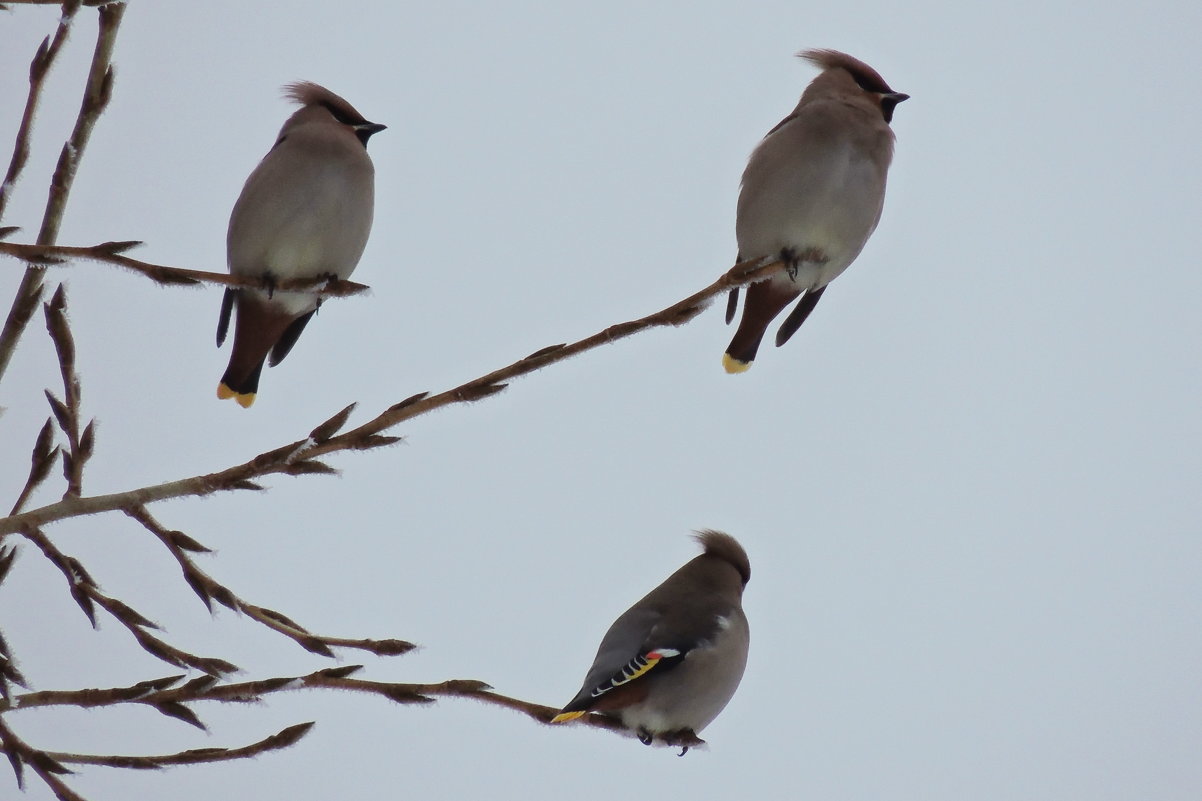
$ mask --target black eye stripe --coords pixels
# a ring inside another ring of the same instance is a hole
[[[337,121],[347,125],[358,125],[367,122],[361,116],[348,114],[346,110],[327,102],[320,104],[331,113]]]
[[[879,75],[862,73],[862,72],[848,70],[859,87],[869,92],[886,94],[892,91]]]

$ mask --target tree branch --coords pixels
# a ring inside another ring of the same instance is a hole
[[[111,264],[132,270],[147,277],[161,285],[193,285],[205,283],[224,286],[286,291],[312,291],[322,297],[344,297],[368,291],[370,287],[364,284],[335,278],[302,278],[278,279],[270,282],[260,277],[240,277],[229,274],[174,267],[141,261],[122,255],[126,251],[143,244],[137,241],[115,241],[84,247],[10,243],[0,241],[0,253],[44,266],[68,266],[75,260],[88,260]]]
[[[18,788],[24,790],[24,767],[27,763],[45,784],[50,787],[60,801],[87,801],[68,787],[58,776],[62,774],[71,774],[69,770],[44,752],[28,745],[15,734],[0,716],[0,749],[6,753],[15,775]]]
[[[98,7],[117,2],[122,2],[125,0],[4,0],[0,7],[14,5],[62,5],[65,7],[69,5],[76,6]]]
[[[398,639],[353,639],[313,634],[282,613],[247,602],[196,566],[187,551],[205,552],[209,550],[182,532],[168,529],[157,521],[143,505],[126,509],[125,513],[140,523],[160,540],[179,564],[185,581],[212,612],[214,601],[230,609],[243,614],[271,629],[293,640],[310,652],[330,658],[334,657],[331,647],[353,648],[382,656],[402,655],[414,649],[414,644]]]
[[[28,686],[2,633],[0,633],[0,704],[9,700],[12,695],[11,684],[16,684],[22,687]],[[4,581],[15,560],[16,552],[14,547],[0,547],[0,585]]]
[[[184,676],[174,676],[150,680],[123,688],[31,692],[14,697],[7,707],[0,704],[0,712],[51,706],[105,707],[131,703],[148,705],[159,709],[202,701],[245,703],[260,702],[268,694],[306,689],[348,690],[381,696],[400,704],[428,704],[440,697],[466,698],[518,712],[540,723],[547,724],[559,713],[559,709],[497,693],[485,682],[468,679],[455,679],[432,683],[405,683],[372,681],[352,678],[363,666],[351,665],[319,670],[304,676],[282,677],[235,683],[221,683],[214,677],[204,676],[175,687]],[[588,714],[578,719],[581,724],[614,732],[624,736],[634,736],[618,719],[601,714]],[[664,745],[695,746],[704,743],[694,735],[680,732],[659,739]]]
[[[45,480],[49,473],[59,449],[58,445],[53,447],[53,428],[52,421],[48,418],[37,436],[31,456],[31,467],[26,483],[13,506],[10,515],[18,513],[22,509],[34,490]]]
[[[336,472],[315,457],[335,452],[372,449],[395,443],[399,439],[379,433],[400,423],[449,405],[478,401],[504,389],[507,381],[654,327],[683,325],[701,312],[713,297],[731,288],[767,278],[785,266],[779,261],[756,260],[740,263],[705,288],[653,314],[607,328],[574,343],[547,346],[514,363],[435,395],[423,391],[390,407],[371,420],[341,435],[323,427],[349,414],[349,408],[317,428],[310,437],[263,453],[245,463],[216,472],[107,495],[70,498],[29,511],[0,519],[0,537],[30,527],[39,527],[58,520],[131,508],[177,497],[202,496],[222,491],[263,489],[252,480],[273,474],[293,475]]]
[[[153,656],[176,667],[190,667],[210,675],[218,676],[239,671],[238,667],[224,660],[196,655],[174,647],[150,633],[147,629],[159,629],[157,625],[126,604],[104,593],[79,560],[65,554],[39,529],[32,528],[22,531],[23,535],[38,547],[44,556],[62,572],[68,583],[70,593],[94,627],[98,627],[95,609],[98,605],[126,628],[144,650]]]
[[[46,77],[50,70],[69,34],[72,23],[80,4],[77,0],[70,0],[62,3],[62,11],[53,38],[46,36],[31,61],[29,72],[29,90],[23,115],[17,134],[10,163],[3,182],[0,186],[0,218],[2,218],[12,192],[28,159],[30,151],[30,134]]]
[[[143,756],[94,755],[59,752],[44,752],[46,756],[59,762],[94,765],[132,769],[159,769],[173,765],[191,765],[233,760],[251,757],[293,746],[311,730],[315,723],[308,722],[290,726],[277,733],[250,745],[236,748],[213,747],[188,750],[168,755]]]
[[[93,452],[95,421],[90,421],[80,434],[81,385],[75,368],[75,345],[66,314],[67,303],[64,286],[60,284],[50,303],[43,304],[48,331],[55,346],[64,387],[64,400],[60,401],[47,389],[45,394],[57,421],[67,439],[68,447],[62,451],[64,476],[67,481],[67,487],[63,497],[76,497],[81,494],[83,469]]]
[[[51,245],[56,240],[80,158],[85,150],[95,123],[111,98],[114,76],[111,60],[117,32],[125,9],[123,1],[100,7],[98,11],[99,27],[96,46],[80,110],[72,134],[63,147],[51,184],[46,207],[37,241],[41,245]],[[0,334],[0,381],[5,374],[15,348],[31,317],[42,294],[45,268],[30,263],[26,270]]]

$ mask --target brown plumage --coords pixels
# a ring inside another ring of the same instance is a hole
[[[795,110],[771,130],[753,152],[742,179],[736,219],[739,260],[781,259],[789,268],[748,288],[741,321],[722,361],[729,373],[749,369],[768,326],[794,299],[804,296],[777,332],[776,345],[782,345],[794,334],[816,305],[826,286],[856,258],[879,222],[894,139],[889,124],[895,106],[909,96],[893,91],[876,71],[855,57],[833,50],[808,50],[798,55],[823,69],[804,91]],[[727,323],[733,319],[739,296],[734,289],[727,305]]]
[[[571,720],[587,712],[601,712],[617,718],[646,744],[658,739],[672,741],[679,736],[688,742],[717,716],[732,697],[742,677],[749,647],[749,629],[740,603],[752,570],[744,548],[729,534],[705,530],[696,536],[704,552],[690,561],[616,619],[604,637],[580,690],[552,722]]]
[[[303,105],[283,124],[275,145],[249,177],[232,211],[227,236],[227,253],[230,271],[235,275],[273,280],[330,276],[345,280],[354,270],[364,250],[371,228],[374,203],[374,169],[365,149],[369,138],[386,126],[369,122],[343,98],[316,84],[302,81],[285,87],[285,96]],[[218,346],[224,341],[232,312],[237,316],[230,360],[218,388],[218,398],[233,398],[245,408],[253,403],[264,363],[277,364],[286,357],[320,304],[314,293],[231,288],[224,296],[217,334]]]

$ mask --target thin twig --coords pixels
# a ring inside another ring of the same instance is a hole
[[[126,251],[143,243],[136,241],[115,241],[85,247],[27,244],[0,242],[0,253],[43,266],[69,266],[77,260],[95,261],[127,268],[143,275],[161,285],[195,285],[204,283],[224,286],[293,291],[312,291],[322,297],[344,297],[368,291],[370,287],[364,284],[330,277],[277,279],[270,282],[260,277],[240,277],[229,274],[174,267],[146,262],[121,255]]]
[[[660,311],[638,319],[614,325],[574,343],[547,346],[507,366],[438,394],[419,393],[394,405],[358,428],[318,441],[301,440],[267,451],[244,463],[216,472],[107,495],[72,498],[0,519],[0,536],[64,519],[131,508],[177,497],[209,495],[216,492],[263,489],[252,480],[273,474],[294,475],[335,472],[316,457],[335,452],[372,449],[395,443],[398,438],[380,434],[393,426],[448,405],[478,401],[504,389],[507,381],[656,326],[680,326],[699,314],[713,297],[731,288],[764,279],[783,268],[782,262],[757,260],[740,263],[705,288]],[[297,453],[303,454],[303,459],[294,458]]]
[[[28,686],[23,675],[17,666],[16,662],[4,636],[0,632],[0,702],[4,702],[11,698],[12,691],[11,684],[15,684],[22,687]],[[0,583],[2,585],[15,560],[17,549],[10,547],[0,547]]]
[[[80,434],[81,386],[75,367],[75,344],[66,313],[67,303],[64,285],[60,284],[51,301],[43,305],[48,331],[55,346],[64,388],[64,400],[60,401],[48,389],[45,394],[56,419],[68,442],[68,448],[62,452],[64,476],[68,482],[63,498],[78,496],[82,493],[82,479],[84,467],[92,455],[94,444],[95,420],[90,421]]]
[[[22,509],[34,490],[47,478],[56,456],[59,451],[59,447],[53,445],[53,430],[52,420],[48,418],[37,436],[31,455],[31,467],[26,483],[14,504],[10,514],[16,514]]]
[[[17,709],[33,708],[47,706],[73,706],[81,708],[91,708],[111,706],[122,703],[149,703],[146,699],[153,693],[170,687],[186,679],[186,675],[175,675],[156,679],[146,680],[126,687],[61,691],[40,691],[25,693],[11,699],[6,705],[0,705],[0,714]]]
[[[213,747],[188,750],[168,755],[129,756],[109,755],[94,755],[60,752],[44,752],[47,756],[61,763],[83,764],[132,769],[158,769],[174,765],[192,765],[234,760],[257,756],[294,745],[312,729],[314,721],[290,726],[277,733],[250,745],[234,748]]]
[[[324,689],[347,690],[381,696],[400,704],[428,704],[439,698],[466,698],[518,712],[538,722],[549,725],[560,709],[500,694],[485,682],[471,679],[455,679],[432,683],[404,683],[371,681],[352,677],[362,666],[351,665],[324,669],[302,676],[275,678],[225,684],[206,676],[181,684],[182,676],[164,677],[121,688],[31,692],[14,697],[7,707],[0,706],[0,712],[52,706],[107,707],[128,704],[141,704],[158,708],[207,701],[242,703],[260,702],[267,695],[304,689]],[[618,719],[601,714],[588,714],[578,720],[582,724],[629,736],[633,734]],[[698,745],[701,741],[678,734],[659,738],[668,745]]]
[[[46,558],[62,572],[68,583],[70,593],[95,628],[97,623],[95,608],[100,607],[127,629],[142,648],[155,657],[176,667],[190,667],[214,676],[224,675],[238,671],[238,667],[224,660],[196,655],[172,646],[148,631],[159,627],[128,605],[102,592],[96,582],[78,560],[63,553],[40,529],[30,528],[21,532],[27,539],[36,545]]]
[[[28,745],[11,730],[4,719],[0,716],[0,750],[4,751],[14,771],[18,788],[24,790],[24,766],[29,765],[61,801],[87,801],[62,781],[58,776],[73,773],[41,750]]]
[[[196,541],[179,531],[168,529],[156,520],[143,505],[125,509],[126,514],[139,522],[162,542],[179,564],[184,579],[210,610],[214,601],[248,617],[293,640],[310,652],[333,658],[331,647],[351,648],[365,651],[381,656],[401,655],[415,649],[414,644],[398,639],[354,639],[314,634],[283,614],[245,601],[227,587],[209,576],[193,562],[187,551],[209,551]]]
[[[3,5],[68,5],[64,0],[4,0]],[[98,7],[124,0],[78,0],[72,5],[81,5],[89,7]]]
[[[62,2],[62,11],[53,38],[46,36],[31,61],[29,72],[29,90],[24,111],[14,145],[13,154],[3,182],[0,186],[0,218],[2,218],[12,192],[28,159],[31,148],[30,142],[33,123],[46,78],[70,32],[71,26],[79,6],[78,0]]]
[[[78,164],[86,148],[94,125],[111,98],[114,76],[111,60],[117,32],[126,6],[122,1],[100,7],[98,11],[99,29],[96,46],[79,114],[72,133],[63,148],[52,179],[46,207],[37,241],[41,245],[50,245],[56,241]],[[28,324],[42,295],[44,268],[31,263],[26,270],[0,334],[0,380],[2,380],[20,338]]]

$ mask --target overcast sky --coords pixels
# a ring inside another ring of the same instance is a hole
[[[360,423],[415,391],[446,389],[534,351],[661,308],[706,285],[732,264],[737,183],[751,148],[790,109],[816,71],[792,55],[805,47],[835,47],[865,60],[909,99],[893,118],[898,141],[883,218],[873,239],[786,348],[765,347],[750,373],[726,376],[719,360],[731,334],[717,305],[683,328],[648,332],[521,379],[500,395],[401,425],[402,446],[332,458],[343,477],[271,478],[269,492],[158,504],[157,516],[218,551],[201,566],[249,600],[284,612],[321,634],[412,639],[424,650],[391,660],[344,654],[380,681],[480,678],[505,693],[558,707],[573,696],[611,619],[696,552],[688,532],[710,526],[740,538],[754,567],[745,598],[753,646],[740,692],[686,758],[586,727],[545,727],[505,710],[453,699],[420,709],[347,693],[291,693],[254,707],[196,706],[211,735],[146,710],[23,712],[8,719],[30,742],[50,749],[142,754],[251,742],[298,721],[319,721],[299,747],[249,762],[147,773],[92,768],[71,782],[93,801],[138,798],[678,798],[1195,800],[1202,796],[1202,284],[1197,243],[1202,207],[1200,5],[1049,3],[572,3],[228,2],[134,3],[117,41],[115,96],[86,150],[59,242],[144,239],[139,259],[221,271],[228,211],[290,110],[279,87],[302,78],[328,86],[388,129],[370,142],[377,173],[376,227],[356,275],[373,293],[325,305],[284,364],[266,372],[251,411],[213,397],[229,352],[214,348],[220,289],[160,289],[140,277],[88,262],[48,274],[67,283],[86,413],[100,421],[84,492],[99,494],[222,469],[299,437],[352,400]],[[226,610],[210,618],[161,546],[122,515],[52,526],[48,532],[106,588],[164,626],[173,644],[240,664],[249,678],[305,673],[330,664]],[[112,620],[93,634],[51,565],[28,547],[0,593],[0,626],[35,689],[117,686],[174,672],[141,652]],[[54,161],[74,119],[94,40],[94,11],[82,10],[37,119],[36,149],[3,222],[35,238]],[[39,314],[0,385],[0,498],[15,499],[59,373]],[[0,137],[5,161],[23,109],[29,60],[59,9],[19,7],[0,16]],[[0,294],[7,309],[23,265],[0,264]],[[32,502],[35,507],[62,493],[52,481]],[[30,801],[50,797],[31,777]]]

